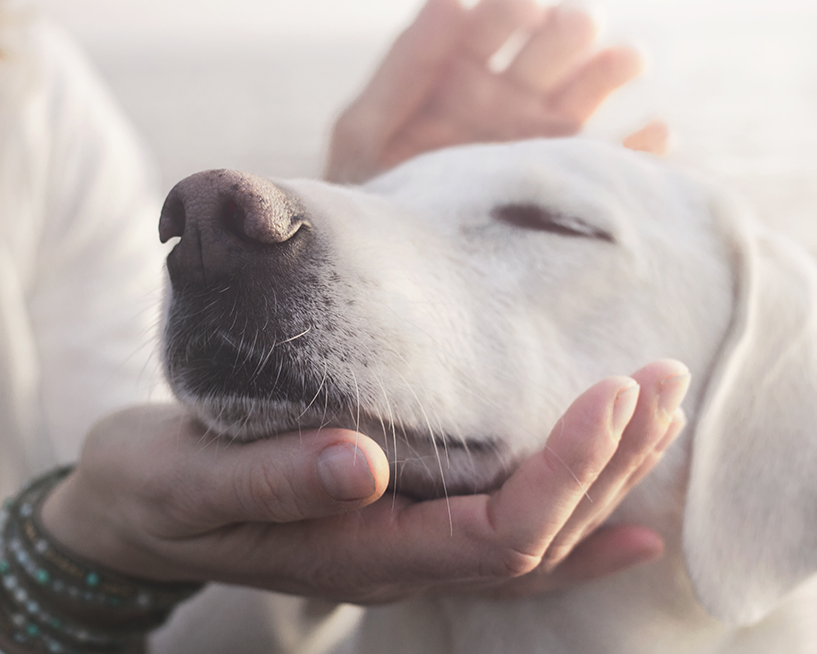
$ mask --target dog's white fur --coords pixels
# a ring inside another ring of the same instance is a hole
[[[357,398],[350,411],[384,423],[381,436],[391,457],[407,460],[398,473],[404,489],[421,489],[441,473],[449,489],[486,488],[524,455],[542,447],[544,436],[573,398],[603,376],[630,373],[651,359],[674,356],[689,365],[694,379],[685,407],[691,423],[654,472],[632,492],[611,520],[640,522],[661,532],[669,546],[661,560],[605,579],[532,599],[498,602],[462,598],[423,600],[368,610],[359,629],[354,652],[500,652],[604,654],[654,652],[806,652],[814,648],[815,591],[809,579],[817,570],[817,491],[812,480],[816,467],[817,267],[798,247],[752,223],[741,209],[700,183],[642,155],[580,139],[459,148],[422,157],[356,190],[300,180],[282,185],[303,203],[311,229],[321,237],[336,284],[324,289],[337,313],[307,316],[309,325],[302,351],[340,395]],[[240,437],[331,420],[325,407],[254,401],[245,423],[218,424],[218,416],[236,402],[197,398],[177,384],[176,392],[209,422]],[[575,234],[518,226],[497,218],[498,206],[540,206],[540,220],[561,223]],[[443,456],[436,449],[442,443],[490,441],[488,449],[450,446]]]

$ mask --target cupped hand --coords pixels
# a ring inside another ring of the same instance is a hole
[[[325,176],[330,182],[359,183],[415,155],[443,147],[476,142],[499,142],[524,138],[574,135],[610,94],[642,72],[642,56],[632,47],[620,46],[597,49],[598,28],[593,18],[583,10],[565,5],[541,9],[534,0],[483,0],[469,11],[457,0],[429,0],[412,24],[400,35],[364,90],[340,116],[333,129]],[[510,38],[521,31],[530,36],[508,64],[500,71],[492,70],[491,59]]]
[[[99,423],[90,435],[76,470],[45,500],[42,517],[45,526],[59,542],[82,557],[123,573],[164,581],[224,581],[333,600],[370,603],[393,601],[425,593],[479,593],[499,597],[531,594],[595,578],[658,556],[663,548],[659,535],[643,527],[628,524],[596,530],[626,494],[654,465],[685,423],[679,405],[690,379],[685,367],[675,361],[650,363],[631,377],[608,378],[581,394],[552,431],[545,449],[532,455],[494,493],[420,502],[386,493],[390,467],[380,447],[365,435],[334,429],[285,435],[251,443],[230,443],[215,438],[174,406],[144,406],[120,412]]]

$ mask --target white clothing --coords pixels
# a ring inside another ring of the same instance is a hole
[[[85,433],[94,420],[115,408],[149,399],[157,382],[154,329],[162,276],[162,251],[155,233],[160,203],[144,156],[131,130],[71,43],[61,32],[33,18],[25,9],[1,9],[0,21],[0,287],[0,493],[13,494],[26,477],[58,464],[75,460]]]
[[[36,18],[26,7],[14,8],[0,0],[0,375],[0,492],[4,498],[17,492],[26,479],[57,464],[75,461],[87,430],[97,418],[119,407],[168,396],[159,374],[156,330],[162,285],[164,248],[159,243],[157,227],[160,205],[151,167],[129,125],[66,34]],[[213,586],[187,604],[157,636],[150,649],[158,654],[215,654],[239,647],[241,652],[309,652],[327,636],[317,628],[334,608],[307,615],[299,609],[306,602],[259,591]]]

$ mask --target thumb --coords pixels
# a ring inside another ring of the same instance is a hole
[[[176,499],[181,501],[187,529],[196,532],[240,522],[289,522],[318,518],[360,508],[378,499],[385,491],[389,478],[388,461],[381,447],[366,435],[342,429],[321,430],[277,435],[271,438],[247,443],[232,442],[225,447],[218,444],[184,454],[178,451],[173,464],[176,468]],[[178,492],[187,496],[183,499],[179,497]]]

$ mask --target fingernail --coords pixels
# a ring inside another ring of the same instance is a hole
[[[340,501],[348,501],[365,499],[373,494],[376,490],[375,481],[364,453],[352,443],[342,443],[327,448],[320,453],[317,462],[318,473],[320,482],[327,494],[334,499]]]
[[[612,429],[616,437],[620,437],[633,415],[639,395],[640,387],[633,379],[632,383],[617,394],[614,404],[612,415]]]
[[[685,396],[690,384],[691,376],[689,372],[685,372],[666,378],[660,382],[660,386],[657,409],[661,419],[667,422],[671,421],[675,413]]]

